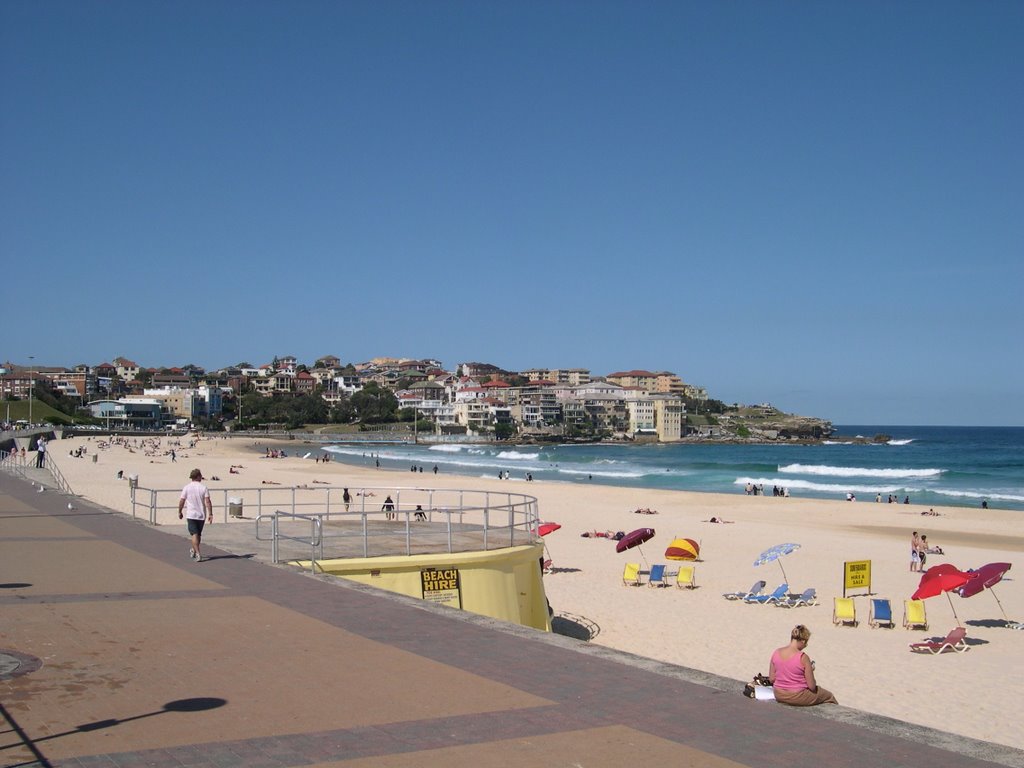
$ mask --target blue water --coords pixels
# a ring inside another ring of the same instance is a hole
[[[871,437],[882,432],[893,438],[886,444],[856,444],[838,439],[819,445],[716,445],[694,444],[510,446],[489,444],[395,445],[378,446],[336,445],[327,448],[341,461],[359,464],[380,460],[382,466],[408,470],[412,464],[425,469],[497,478],[499,472],[509,471],[511,478],[522,480],[530,472],[535,479],[630,487],[730,493],[742,493],[746,482],[762,485],[769,496],[773,486],[786,487],[793,497],[843,499],[851,492],[861,501],[874,501],[875,495],[909,497],[912,504],[978,507],[986,499],[992,508],[1024,510],[1024,427],[928,427],[860,425],[836,427],[837,435]]]

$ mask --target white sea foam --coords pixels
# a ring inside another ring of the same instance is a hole
[[[571,469],[559,468],[557,473],[561,474],[577,476],[590,476],[616,478],[636,478],[643,477],[649,473],[638,471],[613,471],[585,469]]]
[[[463,451],[465,446],[449,444],[437,444],[429,447],[429,450],[441,452],[456,453]]]
[[[1024,495],[1001,493],[984,493],[973,491],[958,491],[934,489],[931,491],[939,495],[963,498],[985,499],[1018,502],[1024,502]]]
[[[874,477],[890,479],[936,477],[942,474],[945,470],[941,469],[916,469],[840,467],[827,465],[806,465],[797,463],[778,467],[779,473],[840,477]]]
[[[756,485],[783,485],[791,491],[796,490],[805,490],[820,493],[835,494],[843,496],[847,493],[862,494],[891,493],[906,490],[901,486],[879,486],[845,485],[812,482],[807,480],[787,479],[784,484],[780,484],[778,478],[764,478],[740,477],[733,481],[733,485],[744,486],[749,483]]]
[[[506,459],[519,461],[522,460],[535,460],[539,458],[540,454],[538,453],[525,453],[514,451],[501,451],[495,457],[499,459]]]
[[[910,444],[915,441],[912,439],[894,439],[888,441],[887,444],[893,446],[901,446]]]

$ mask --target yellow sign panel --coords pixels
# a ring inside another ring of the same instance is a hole
[[[459,569],[455,568],[440,569],[434,568],[423,568],[421,572],[422,595],[424,600],[462,609]]]
[[[844,597],[848,589],[866,589],[869,594],[871,590],[871,560],[863,561],[849,561],[844,563]]]

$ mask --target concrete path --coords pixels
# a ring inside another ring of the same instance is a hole
[[[203,564],[189,560],[184,530],[158,528],[82,502],[49,489],[41,494],[27,481],[0,474],[0,717],[0,766],[166,766],[284,768],[299,766],[362,768],[444,766],[448,768],[657,765],[686,766],[925,766],[933,768],[1024,764],[1024,752],[956,737],[839,707],[798,710],[752,702],[739,694],[743,684],[470,615],[261,562],[242,540],[232,542],[232,551],[209,548]]]

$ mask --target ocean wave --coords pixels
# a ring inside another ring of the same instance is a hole
[[[453,453],[457,453],[462,451],[466,447],[462,445],[444,444],[431,445],[428,450],[432,451]]]
[[[907,445],[915,441],[913,439],[894,439],[887,441],[886,445],[896,446],[900,446]]]
[[[515,451],[501,451],[496,456],[497,459],[522,460],[535,460],[539,458],[540,453],[523,453]]]
[[[560,468],[556,471],[560,474],[579,476],[589,476],[615,478],[638,478],[646,476],[648,473],[640,471],[615,471],[583,469],[580,470]]]
[[[936,477],[943,474],[946,470],[940,469],[914,469],[841,467],[826,465],[815,465],[792,464],[778,467],[778,473],[843,477],[874,477],[890,479]]]
[[[806,480],[795,479],[791,480],[787,479],[783,486],[791,491],[796,490],[804,490],[819,493],[835,494],[843,496],[848,493],[871,495],[878,493],[893,493],[907,490],[900,486],[878,486],[844,485],[825,483],[818,483]],[[780,485],[778,478],[773,479],[765,478],[741,477],[734,480],[733,485],[744,486],[748,483],[771,486]]]
[[[1024,495],[1003,493],[984,493],[973,491],[958,491],[935,489],[930,489],[934,494],[959,498],[967,498],[995,500],[1017,502],[1024,502]]]

